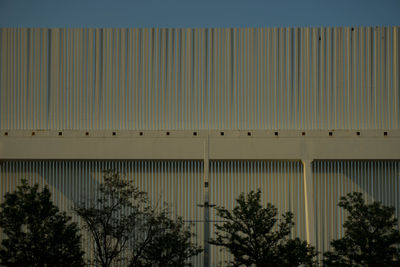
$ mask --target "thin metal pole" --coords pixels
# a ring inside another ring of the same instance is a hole
[[[210,243],[209,245],[210,230],[209,221],[210,223],[209,216],[209,162],[209,142],[208,135],[207,137],[204,144],[204,267],[209,267],[210,265]]]

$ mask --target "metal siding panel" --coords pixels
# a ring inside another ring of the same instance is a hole
[[[1,111],[0,128],[5,129],[241,129],[399,129],[399,77],[399,27],[363,27],[357,28],[189,29],[1,29]]]
[[[300,162],[241,161],[212,161],[210,164],[210,204],[221,206],[231,210],[235,205],[235,199],[243,192],[247,193],[251,190],[261,189],[262,193],[262,199],[264,206],[269,202],[276,206],[281,217],[282,212],[290,211],[294,213],[295,226],[292,230],[292,237],[298,236],[304,240],[306,235],[305,230],[304,198],[303,177],[303,168]],[[226,250],[221,251],[218,247],[212,246],[212,265],[216,266],[220,263],[224,265],[227,260],[231,259],[230,255]],[[210,218],[212,222],[220,220],[214,209],[212,209]],[[213,222],[211,225],[211,235],[213,238],[215,229]]]
[[[203,247],[203,210],[196,206],[203,203],[203,193],[201,189],[203,185],[203,163],[196,161],[3,161],[0,167],[1,182],[0,195],[2,203],[5,193],[13,191],[23,178],[28,180],[31,185],[38,183],[41,187],[47,184],[52,194],[53,203],[59,207],[61,211],[65,211],[76,221],[81,225],[80,219],[70,211],[73,203],[88,198],[95,198],[97,194],[97,185],[103,181],[102,171],[106,169],[115,169],[123,173],[126,180],[130,181],[141,190],[148,192],[151,201],[159,207],[165,207],[166,203],[171,210],[171,216],[182,216],[185,221],[194,225],[193,230],[197,237],[192,240]],[[85,256],[91,259],[91,243],[87,236],[85,231],[82,231],[83,237],[83,248],[90,253]],[[202,255],[193,258],[193,265],[202,266]]]
[[[395,206],[397,219],[400,217],[400,161],[314,161],[313,166],[314,192],[314,202],[317,239],[317,248],[322,253],[330,249],[330,240],[342,237],[344,232],[342,226],[345,220],[346,213],[336,205],[340,202],[340,197],[355,191],[363,193],[368,203],[375,201],[381,201],[384,205]]]

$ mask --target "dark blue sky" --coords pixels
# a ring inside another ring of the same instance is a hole
[[[255,0],[204,0],[200,1],[184,0],[116,0],[112,1],[100,0],[93,1],[85,0],[0,0],[0,27],[269,27],[302,26],[381,26],[400,25],[400,0],[333,0],[329,1],[321,0],[283,0],[279,1]]]

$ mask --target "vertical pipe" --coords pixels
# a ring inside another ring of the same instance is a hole
[[[307,242],[315,247],[316,243],[315,224],[313,196],[313,187],[312,164],[312,160],[307,159],[302,161],[303,165],[304,176],[303,174],[304,184],[305,207],[306,227],[306,232]]]

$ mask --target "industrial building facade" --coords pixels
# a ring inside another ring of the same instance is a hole
[[[309,241],[321,252],[328,250],[330,240],[342,236],[345,214],[337,206],[340,197],[351,191],[362,191],[369,201],[377,200],[396,207],[396,215],[400,216],[400,27],[350,27],[346,28],[265,28],[241,29],[0,29],[0,194],[14,190],[23,177],[31,182],[49,186],[55,203],[63,210],[70,211],[72,203],[94,195],[102,177],[102,170],[114,168],[125,174],[125,178],[147,192],[154,201],[168,201],[172,214],[181,216],[189,223],[193,223],[197,242],[206,250],[192,261],[196,266],[220,264],[229,258],[229,253],[208,245],[205,241],[214,231],[213,225],[218,219],[210,205],[233,207],[238,194],[261,188],[264,203],[271,202],[281,211],[292,211],[296,217],[293,235]],[[84,246],[90,251],[90,242],[85,235]]]

